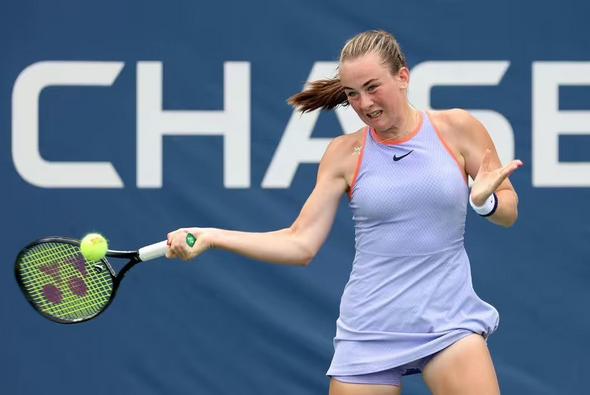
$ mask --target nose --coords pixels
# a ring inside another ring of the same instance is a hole
[[[371,97],[367,94],[363,92],[361,94],[360,92],[359,105],[360,109],[364,111],[368,110],[373,104]]]

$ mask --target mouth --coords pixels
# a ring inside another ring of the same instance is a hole
[[[382,110],[378,110],[368,113],[366,113],[367,118],[371,119],[375,119],[379,117],[383,112]]]

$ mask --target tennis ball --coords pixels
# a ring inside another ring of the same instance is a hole
[[[96,233],[88,233],[81,241],[80,246],[80,250],[85,259],[91,261],[96,261],[101,259],[105,257],[108,247],[108,243],[106,239],[100,234]]]

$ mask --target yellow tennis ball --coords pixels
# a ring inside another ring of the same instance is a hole
[[[80,250],[85,259],[91,261],[96,261],[101,259],[105,257],[108,247],[108,243],[106,239],[100,234],[96,233],[88,233],[81,241],[80,246]]]

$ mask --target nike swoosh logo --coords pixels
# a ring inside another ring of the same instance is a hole
[[[412,150],[407,153],[403,155],[398,157],[398,156],[394,154],[393,159],[393,161],[397,162],[398,161],[404,158],[413,152],[413,150]]]

